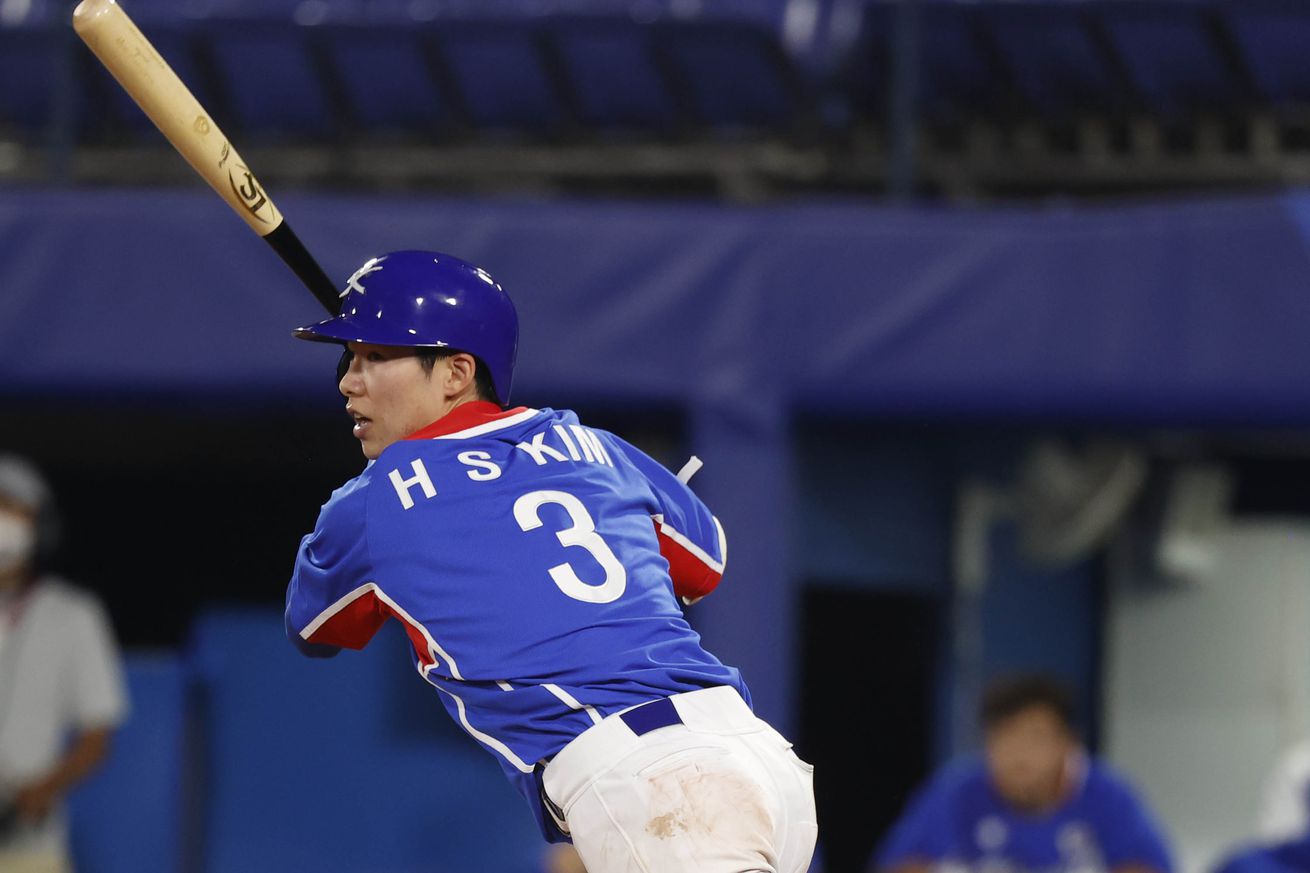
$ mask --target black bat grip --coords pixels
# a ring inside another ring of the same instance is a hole
[[[337,315],[341,307],[341,298],[336,288],[321,267],[304,246],[284,218],[275,229],[263,237],[272,248],[331,315]]]

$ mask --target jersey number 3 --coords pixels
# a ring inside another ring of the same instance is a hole
[[[541,490],[525,494],[516,500],[513,509],[514,516],[521,529],[526,532],[542,527],[543,523],[539,516],[541,506],[548,503],[559,504],[568,514],[573,525],[555,534],[564,547],[575,546],[586,549],[605,571],[605,579],[600,585],[590,585],[581,580],[568,562],[551,567],[548,572],[555,583],[564,594],[576,600],[592,603],[609,603],[619,598],[625,592],[627,580],[625,568],[596,530],[594,521],[581,501],[573,495],[566,492],[551,490]]]

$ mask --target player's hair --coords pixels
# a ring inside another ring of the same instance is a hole
[[[475,363],[475,390],[479,399],[491,402],[503,407],[491,378],[489,369],[479,356],[473,355]],[[457,350],[446,348],[433,348],[421,347],[416,349],[416,354],[422,367],[426,373],[431,374],[437,361],[461,353]]]
[[[1005,677],[990,684],[982,695],[979,711],[979,718],[984,731],[989,731],[1003,721],[1033,707],[1040,707],[1051,711],[1069,732],[1077,732],[1077,715],[1073,694],[1067,685],[1047,675],[1031,673]]]

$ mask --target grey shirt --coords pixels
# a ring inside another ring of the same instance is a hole
[[[43,579],[24,593],[0,601],[0,800],[7,800],[17,788],[47,773],[60,761],[72,733],[120,724],[127,713],[127,699],[117,646],[104,608],[95,596],[56,579]],[[65,839],[64,813],[61,808],[38,826],[22,826],[15,836],[0,844],[0,851],[64,852]]]

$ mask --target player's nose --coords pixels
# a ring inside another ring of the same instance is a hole
[[[350,397],[358,396],[362,391],[363,380],[360,374],[357,360],[352,360],[343,372],[338,384],[338,389],[343,396]]]

